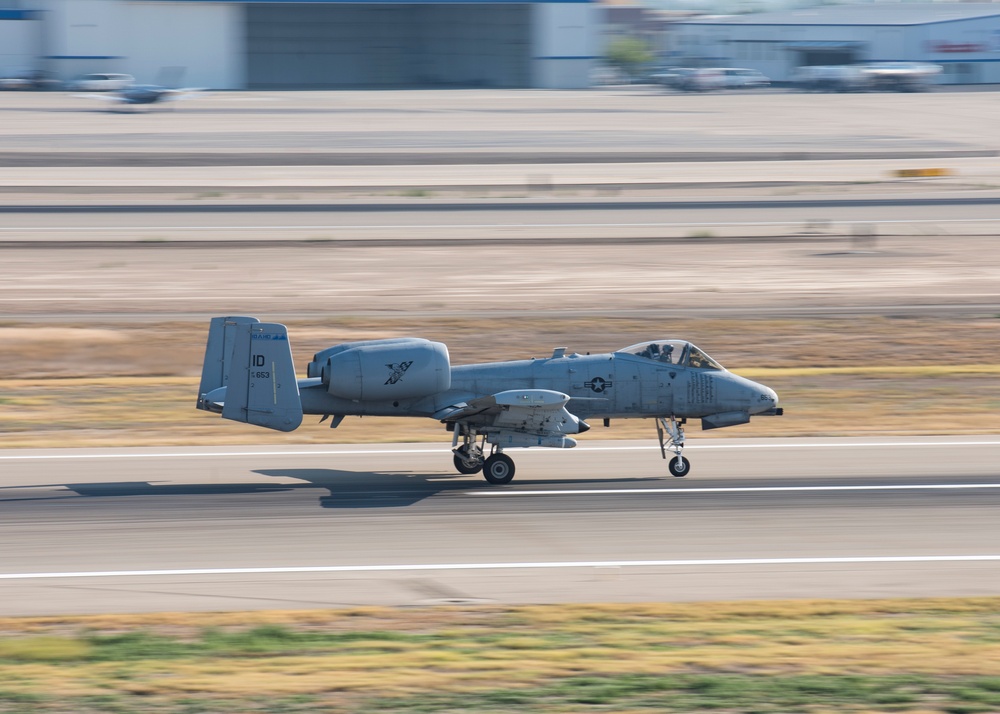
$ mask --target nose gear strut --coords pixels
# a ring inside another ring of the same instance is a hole
[[[675,455],[668,463],[668,471],[675,477],[684,477],[690,472],[690,461],[681,455],[684,445],[684,434],[683,425],[687,420],[677,420],[673,415],[668,420],[663,417],[656,417],[657,432],[661,451],[662,459],[667,459],[667,449],[672,450]],[[665,437],[669,437],[669,442]]]

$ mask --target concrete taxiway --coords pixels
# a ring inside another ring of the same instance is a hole
[[[281,609],[458,602],[535,603],[817,597],[995,596],[1000,590],[1000,438],[968,437],[693,441],[687,452],[695,470],[686,480],[668,478],[656,446],[648,442],[587,441],[572,451],[536,450],[514,452],[519,474],[508,487],[491,487],[478,477],[455,474],[445,446],[395,445],[0,451],[0,615],[183,610]]]

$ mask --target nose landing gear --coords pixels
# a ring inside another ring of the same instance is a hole
[[[668,470],[673,477],[685,477],[690,471],[690,461],[681,455],[684,445],[684,436],[683,425],[686,420],[678,420],[672,416],[668,419],[661,417],[656,418],[657,431],[662,457],[667,460],[667,449],[672,450],[675,455],[668,463]]]
[[[682,477],[686,476],[690,469],[690,464],[688,458],[681,456],[675,456],[668,464],[668,471],[675,477]]]

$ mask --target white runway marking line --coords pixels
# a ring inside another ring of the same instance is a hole
[[[446,454],[451,450],[440,447],[421,449],[350,449],[248,451],[121,453],[97,454],[0,454],[0,460],[63,460],[84,459],[173,458],[214,458],[223,457],[367,455],[414,454]],[[940,442],[851,442],[829,443],[781,443],[717,444],[705,443],[685,445],[686,449],[698,451],[729,449],[779,449],[866,448],[875,447],[936,448],[962,446],[985,446],[1000,447],[1000,441],[944,441]],[[577,454],[598,451],[633,451],[658,450],[658,445],[646,445],[593,447],[582,446],[569,451],[560,449],[532,450],[531,454]]]
[[[779,492],[811,492],[933,490],[1000,489],[1000,484],[912,484],[908,485],[892,484],[888,485],[807,486],[743,487],[693,488],[627,489],[559,490],[507,491],[488,491],[466,492],[462,495],[481,497],[551,496],[556,495],[571,496],[634,494],[638,495],[659,494],[679,495],[692,494]]]
[[[221,568],[61,572],[20,573],[0,574],[0,580],[188,576],[211,575],[339,573],[502,570],[533,569],[664,567],[688,567],[784,565],[875,564],[952,562],[951,563],[1000,561],[1000,554],[980,555],[855,556],[837,557],[748,558],[669,560],[620,560],[598,561],[417,564],[320,566]]]

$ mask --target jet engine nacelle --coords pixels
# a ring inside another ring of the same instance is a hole
[[[408,338],[403,340],[390,340],[348,344],[322,351],[315,356],[322,359],[322,364],[315,361],[309,365],[309,376],[320,376],[330,395],[344,399],[373,401],[420,398],[448,390],[451,384],[451,375],[449,354],[444,344],[416,338]]]

